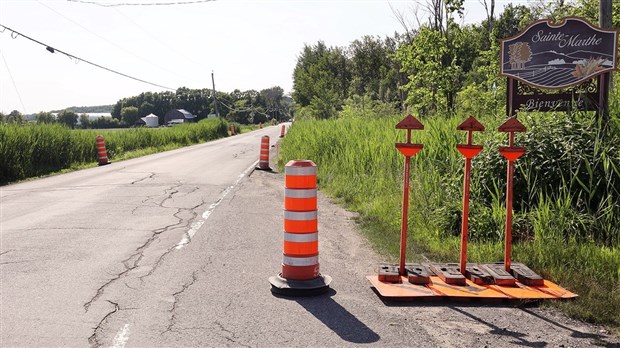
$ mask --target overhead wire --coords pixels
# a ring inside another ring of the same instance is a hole
[[[13,85],[19,100],[22,107],[23,113],[27,113],[27,111],[25,107],[20,93],[18,89],[13,76],[3,53],[4,52],[0,51],[0,55],[2,56],[3,61]]]
[[[66,0],[71,2],[95,5],[103,7],[109,7],[132,6],[161,6],[182,5],[186,5],[204,3],[213,2],[217,0],[194,0],[186,1],[164,2],[142,3],[106,3],[95,1],[73,0]]]
[[[70,58],[75,60],[76,62],[80,61],[124,77],[147,84],[172,91],[176,91],[176,89],[165,86],[144,80],[115,70],[87,60],[53,47],[49,45],[28,36],[4,25],[0,24],[0,27],[7,29],[11,31],[11,35],[14,39],[20,36],[25,38],[38,44],[45,47],[48,52],[53,53],[58,52]]]
[[[289,114],[285,112],[285,110],[278,108],[266,108],[264,109],[264,113],[257,110],[261,110],[259,106],[251,106],[248,108],[243,109],[239,108],[233,107],[227,104],[220,99],[218,99],[218,102],[227,108],[231,111],[236,113],[241,112],[249,112],[247,111],[253,112],[257,114],[263,115],[267,117],[271,117],[272,116],[267,113],[275,111],[283,113],[287,116],[289,116]]]
[[[78,22],[66,16],[55,9],[45,4],[41,1],[37,0],[38,3],[53,12],[86,31],[95,36],[101,39],[127,53],[151,65],[169,73],[183,78],[184,79],[194,79],[186,76],[182,76],[166,68],[156,64],[143,57],[140,56],[123,47],[112,41],[92,31]]]
[[[158,43],[163,47],[172,52],[176,50],[176,48],[174,48],[168,44],[162,41],[143,27],[134,21],[131,17],[126,15],[117,8],[113,8],[117,13],[124,17],[127,21],[135,26],[145,33],[154,41]],[[182,54],[177,56],[184,60],[202,68],[201,64],[193,60],[188,58],[187,55]]]

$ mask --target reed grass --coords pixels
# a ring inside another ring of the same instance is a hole
[[[574,317],[620,329],[620,153],[616,144],[620,144],[620,132],[599,133],[594,116],[588,114],[527,114],[519,119],[528,127],[527,134],[517,135],[516,144],[529,147],[527,154],[517,161],[515,176],[515,195],[513,260],[525,263],[546,278],[557,282],[580,295],[575,301],[554,303]],[[406,132],[394,128],[403,116],[364,118],[347,117],[329,120],[297,120],[283,140],[278,164],[281,168],[290,159],[311,159],[318,165],[318,187],[349,209],[360,213],[359,221],[366,236],[387,261],[397,260],[399,248],[403,176],[403,156],[395,149],[394,142],[404,142]],[[459,253],[464,159],[454,146],[466,141],[464,132],[456,131],[456,126],[466,118],[456,117],[421,119],[426,129],[413,132],[411,141],[424,144],[424,148],[411,160],[411,189],[408,228],[408,261],[458,262]],[[496,149],[507,142],[507,136],[496,131],[504,118],[485,117],[480,119],[487,131],[474,135],[474,143],[485,145],[483,152],[473,160],[468,258],[471,262],[495,262],[503,260],[505,206],[504,199],[506,163]]]

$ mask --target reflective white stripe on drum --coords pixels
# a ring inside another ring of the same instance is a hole
[[[288,233],[284,232],[284,240],[290,242],[313,242],[318,240],[318,232],[302,234]]]
[[[301,176],[304,175],[316,175],[317,167],[315,166],[313,167],[285,167],[285,175]]]
[[[317,196],[317,190],[315,189],[291,189],[285,188],[285,197],[288,198],[313,198]]]
[[[285,265],[292,266],[310,266],[317,265],[319,262],[319,256],[305,257],[292,257],[284,256],[283,254],[283,259],[282,263]]]
[[[301,212],[296,212],[284,210],[284,216],[285,220],[297,220],[301,221],[306,220],[316,220],[317,218],[317,211]]]

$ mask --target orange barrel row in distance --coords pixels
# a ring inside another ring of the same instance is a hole
[[[259,160],[259,168],[262,169],[269,169],[269,152],[270,140],[269,136],[266,135],[261,138],[261,142]]]
[[[281,133],[280,138],[283,138],[285,135],[285,128],[286,130],[284,123],[281,128]]]
[[[316,177],[317,167],[313,162],[308,160],[292,160],[285,165],[285,200],[284,223],[284,241],[282,271],[282,277],[291,280],[310,280],[319,277],[318,230]]]
[[[105,165],[110,163],[108,158],[107,153],[104,137],[100,135],[99,134],[96,138],[97,155],[98,159],[98,165]]]

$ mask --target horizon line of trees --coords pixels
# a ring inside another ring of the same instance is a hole
[[[193,114],[199,120],[206,118],[212,114],[216,114],[212,89],[191,89],[183,87],[174,92],[145,92],[138,95],[121,99],[115,104],[111,106],[111,117],[100,117],[92,120],[87,113],[79,113],[70,108],[56,112],[40,112],[35,115],[34,121],[41,124],[60,123],[72,128],[88,129],[93,128],[117,128],[134,126],[139,119],[152,113],[158,116],[160,125],[164,124],[164,115],[171,109],[184,109]],[[217,102],[219,115],[232,122],[243,124],[254,124],[285,120],[291,117],[292,100],[290,96],[284,95],[284,91],[279,85],[259,91],[253,90],[241,91],[237,89],[230,93],[217,92]],[[7,114],[0,113],[0,123],[24,124],[28,120],[17,109]]]
[[[116,119],[102,116],[94,119],[91,119],[88,114],[84,113],[79,114],[71,109],[66,109],[58,112],[53,112],[43,111],[34,115],[34,121],[38,124],[50,124],[55,123],[62,124],[70,128],[90,129],[95,128],[99,129],[124,127],[125,125]],[[0,123],[15,124],[21,125],[30,122],[26,117],[17,110],[14,110],[8,114],[0,113]]]
[[[164,122],[163,116],[171,109],[184,109],[193,114],[199,120],[206,118],[210,115],[216,114],[215,105],[216,100],[219,115],[232,122],[243,124],[253,124],[264,123],[272,120],[281,121],[291,117],[292,99],[284,94],[284,90],[279,85],[259,91],[253,90],[240,91],[236,89],[230,93],[217,92],[215,99],[212,89],[191,89],[182,87],[173,92],[146,92],[136,96],[121,99],[113,107],[111,114],[114,119],[126,124],[132,124],[138,119],[152,113],[160,117],[160,125]]]

